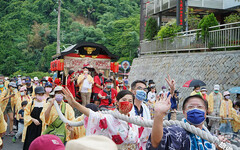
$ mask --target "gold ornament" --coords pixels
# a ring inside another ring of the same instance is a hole
[[[84,47],[84,50],[88,51],[87,52],[87,54],[92,54],[92,52],[96,50],[96,48],[90,47]]]

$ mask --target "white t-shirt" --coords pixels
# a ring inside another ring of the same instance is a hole
[[[43,107],[44,103],[44,101],[40,102],[39,103],[36,99],[34,102],[34,105],[35,103],[34,107]]]
[[[154,91],[152,94],[151,90],[148,94],[148,99],[150,102],[154,102],[156,99],[156,93]]]
[[[88,78],[84,79],[83,84],[81,90],[81,92],[86,93],[88,93],[88,89],[91,89],[92,88],[92,84],[90,83],[89,82],[87,79]]]

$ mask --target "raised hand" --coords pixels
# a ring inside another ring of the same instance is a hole
[[[69,90],[68,88],[63,88],[62,91],[64,94],[62,94],[66,99],[68,101],[69,105],[72,105],[70,106],[75,107],[76,103],[77,103],[72,94]]]
[[[170,92],[173,96],[174,95],[175,85],[176,83],[174,79],[171,79],[170,75],[168,73],[168,78],[165,78],[165,79],[168,84],[170,88]]]
[[[165,115],[170,108],[171,107],[171,103],[170,100],[171,96],[170,94],[167,98],[167,96],[163,97],[163,94],[160,98],[160,100],[156,102],[155,106],[154,110],[155,108],[155,113],[156,115],[160,114],[164,115],[163,114]]]

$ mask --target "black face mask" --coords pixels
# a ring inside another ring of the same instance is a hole
[[[32,84],[28,83],[25,85],[29,86]]]
[[[103,74],[101,73],[99,73],[100,78]]]

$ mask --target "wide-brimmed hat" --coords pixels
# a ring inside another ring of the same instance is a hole
[[[71,140],[67,142],[66,146],[66,150],[77,150],[81,149],[86,150],[118,150],[117,146],[112,140],[105,136],[101,135],[89,135],[91,136],[86,136],[78,139],[76,140]],[[118,136],[120,135],[115,135]]]
[[[223,94],[223,96],[230,95],[230,92],[229,91],[225,91]]]

